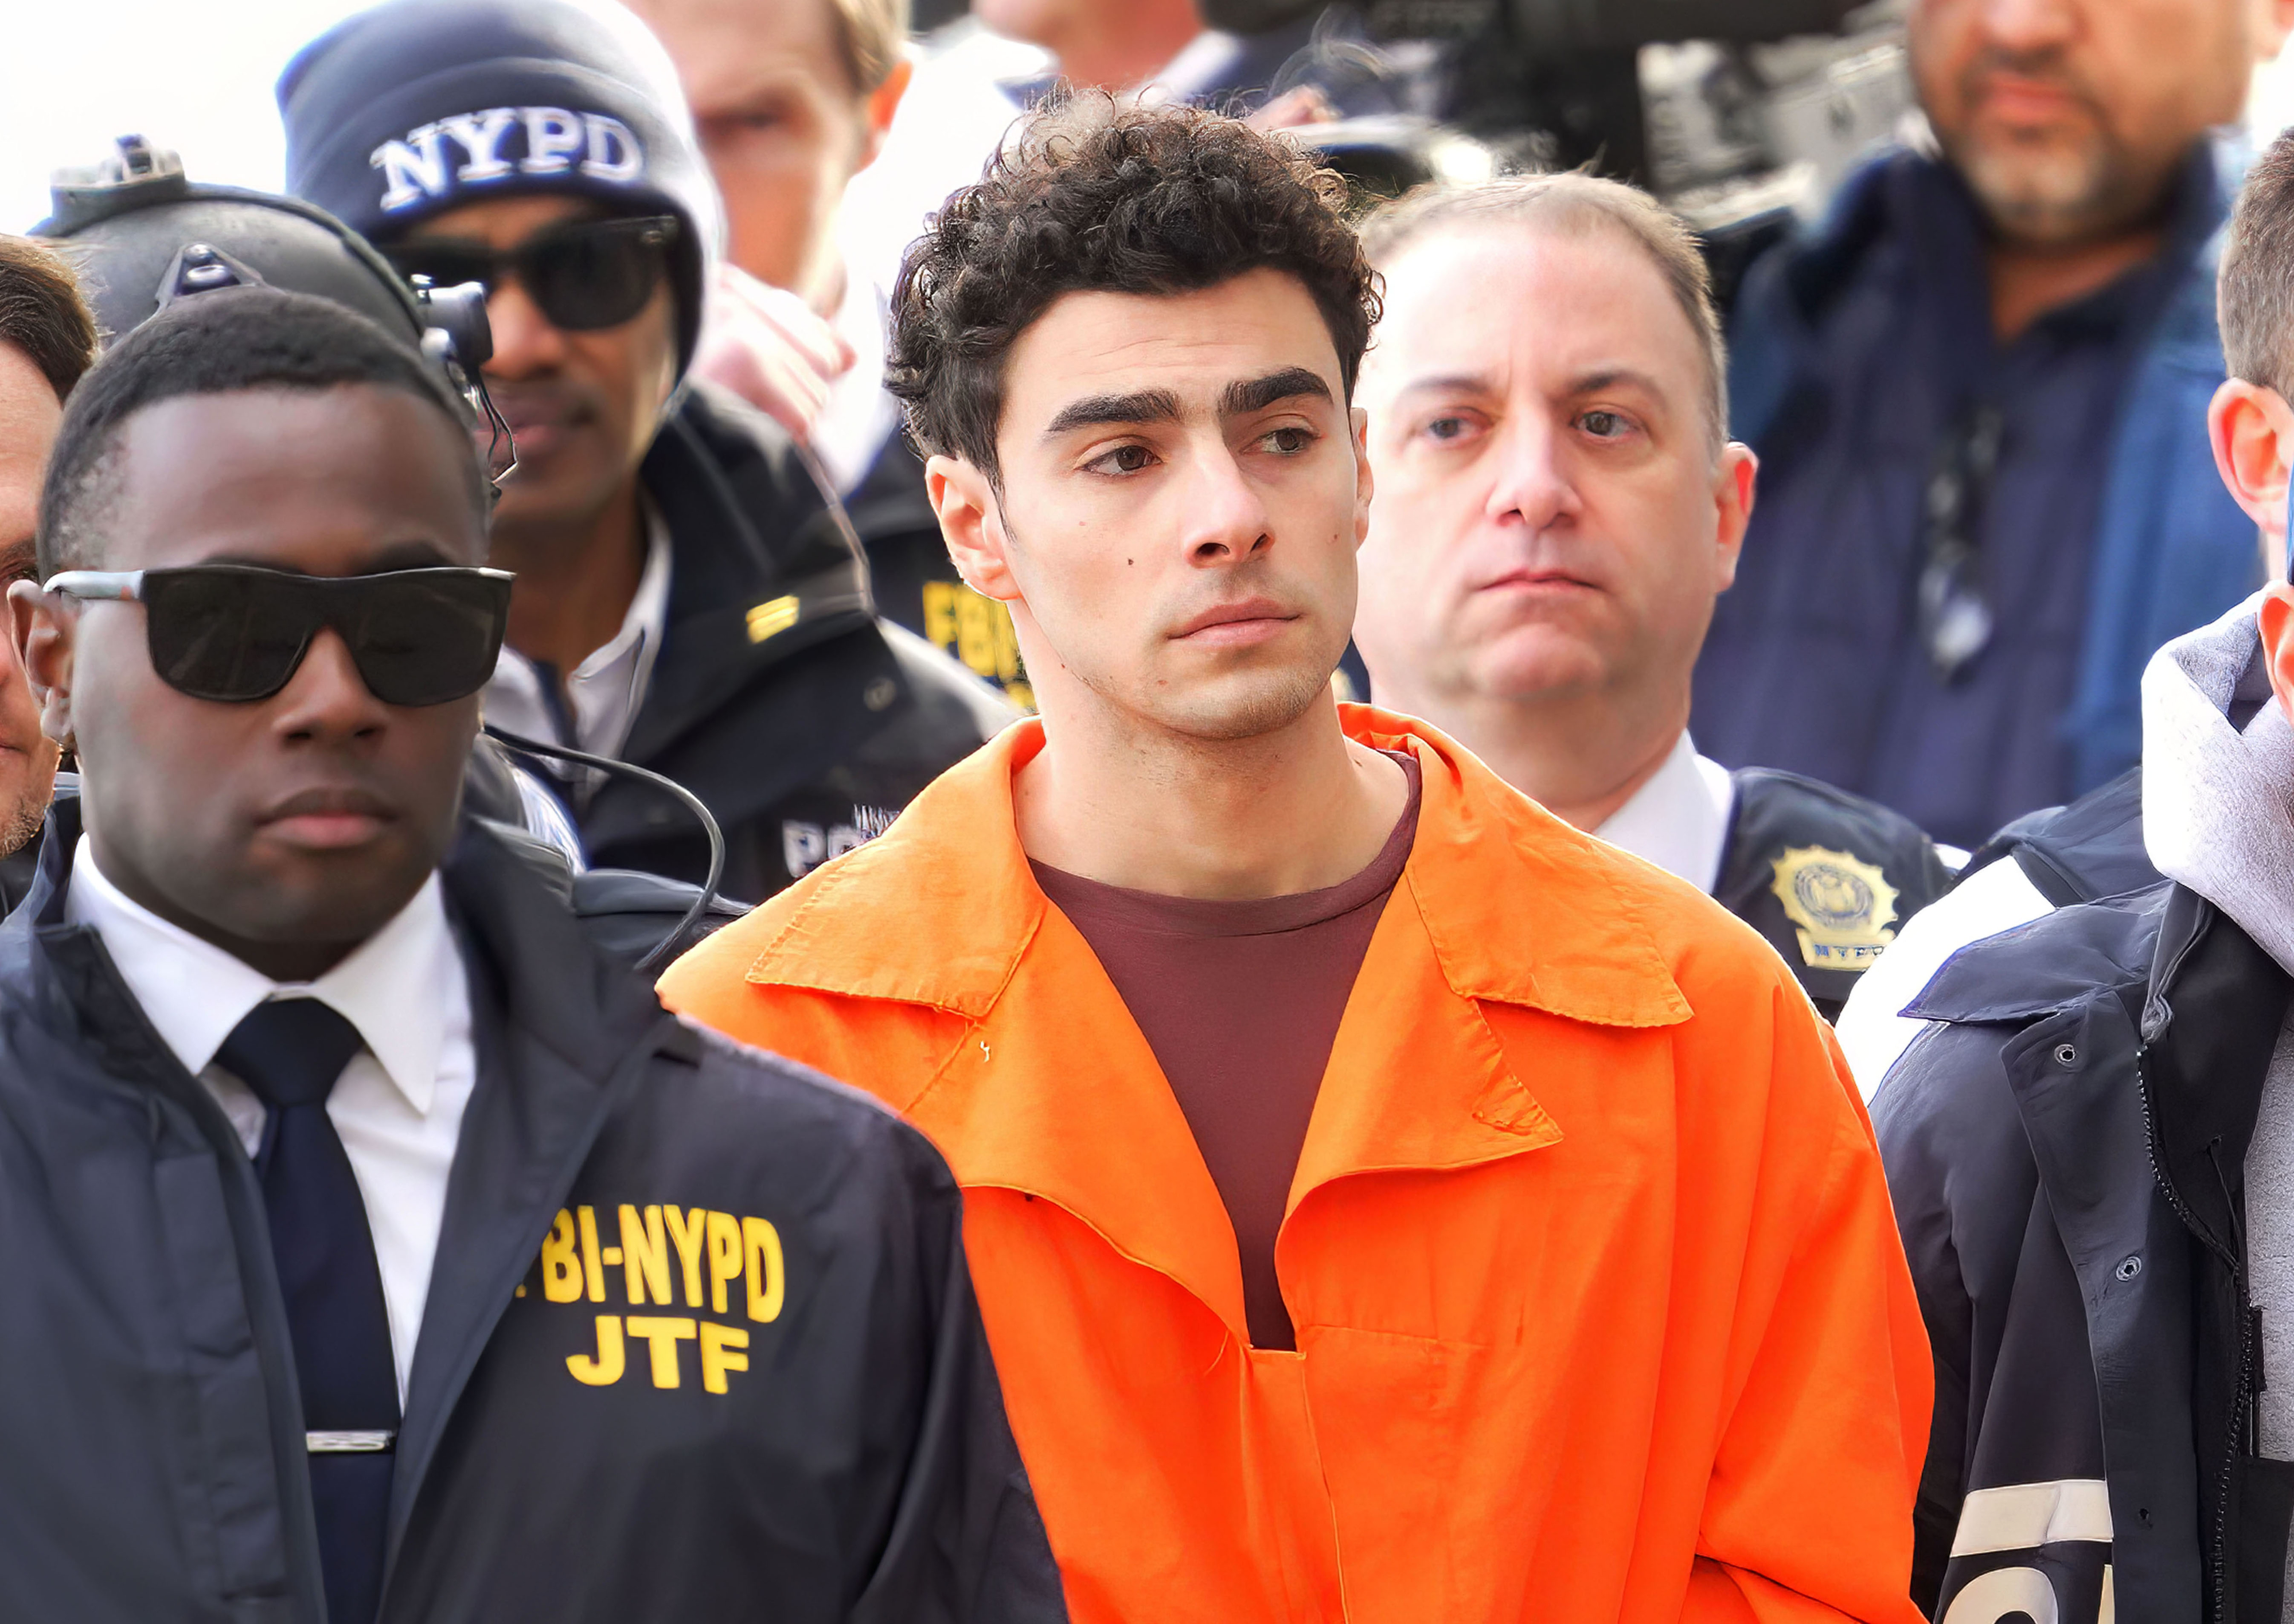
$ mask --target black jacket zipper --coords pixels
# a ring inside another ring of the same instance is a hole
[[[2229,1495],[2254,1399],[2253,1387],[2256,1346],[2254,1317],[2249,1303],[2244,1259],[2233,1256],[2212,1239],[2198,1222],[2162,1166],[2147,1065],[2151,1044],[2140,1042],[2135,1054],[2136,1079],[2154,1181],[2184,1226],[2230,1268],[2235,1289],[2241,1330],[2241,1349],[2225,1439],[2217,1474],[2217,1503],[2209,1555],[2209,1595],[2215,1624],[2231,1624],[2226,1606]]]

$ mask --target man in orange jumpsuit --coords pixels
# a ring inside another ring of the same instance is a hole
[[[1012,1417],[1077,1619],[1086,1624],[1909,1619],[1910,1515],[1931,1403],[1928,1352],[1869,1129],[1821,1024],[1775,954],[1699,892],[1551,817],[1429,727],[1330,700],[1371,492],[1352,388],[1378,300],[1329,178],[1278,142],[1208,113],[1081,102],[1046,115],[912,249],[897,311],[891,379],[924,448],[940,524],[969,583],[1010,606],[1042,708],[933,784],[889,832],[696,949],[662,983],[672,1008],[870,1088],[934,1138],[966,1189],[968,1249]]]

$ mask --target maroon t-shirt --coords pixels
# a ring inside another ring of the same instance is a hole
[[[1089,944],[1156,1055],[1227,1210],[1238,1244],[1249,1335],[1254,1346],[1292,1350],[1296,1336],[1274,1271],[1274,1245],[1317,1095],[1345,1008],[1383,907],[1406,865],[1419,816],[1420,778],[1415,758],[1396,753],[1409,777],[1409,805],[1377,858],[1355,878],[1325,890],[1261,900],[1215,901],[1166,897],[1095,882],[1032,863],[1039,886]]]

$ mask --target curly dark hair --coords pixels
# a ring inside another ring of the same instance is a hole
[[[1330,332],[1348,398],[1380,305],[1377,278],[1342,214],[1344,183],[1282,138],[1262,134],[1229,117],[1184,106],[1143,107],[1091,93],[1045,107],[989,166],[980,183],[956,192],[907,255],[893,301],[885,386],[902,403],[910,433],[927,453],[961,456],[996,478],[995,441],[1004,401],[1004,361],[1019,337],[1062,296],[1082,290],[1167,296],[1213,287],[1259,267],[1294,274],[1314,300]]]

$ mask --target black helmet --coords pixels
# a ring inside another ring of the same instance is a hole
[[[478,378],[492,350],[481,286],[440,288],[407,283],[364,240],[322,209],[297,199],[240,188],[192,183],[176,155],[134,135],[119,137],[115,153],[99,166],[57,172],[51,188],[53,214],[32,234],[67,243],[104,344],[129,331],[177,298],[223,287],[261,284],[320,296],[357,312],[427,356],[492,434],[490,462],[497,485],[510,464],[509,436]]]

